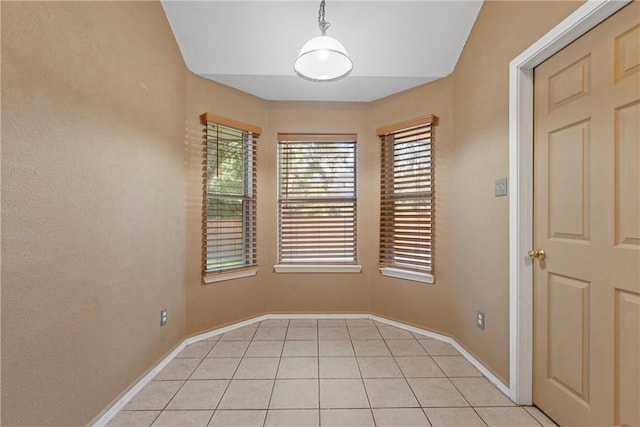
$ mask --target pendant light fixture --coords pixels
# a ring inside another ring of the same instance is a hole
[[[313,38],[306,43],[302,48],[294,64],[294,70],[301,77],[308,80],[316,82],[329,82],[339,80],[349,75],[353,67],[351,59],[349,58],[345,48],[339,41],[326,35],[326,31],[331,24],[325,20],[325,0],[321,0],[318,18],[318,24],[322,35]]]

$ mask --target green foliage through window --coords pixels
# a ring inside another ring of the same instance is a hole
[[[355,135],[292,135],[280,134],[278,148],[279,170],[279,197],[278,201],[279,215],[279,262],[311,262],[316,263],[329,262],[352,263],[356,261],[356,150]]]
[[[256,210],[255,189],[255,146],[256,136],[250,132],[211,122],[206,122],[206,134],[205,229],[205,272],[218,272],[251,265],[255,265],[255,214]]]

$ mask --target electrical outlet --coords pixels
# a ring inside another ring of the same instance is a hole
[[[476,323],[477,327],[483,330],[484,330],[485,322],[485,313],[480,311],[477,311]]]
[[[167,310],[166,308],[162,308],[161,311],[161,317],[160,326],[164,326],[167,322]]]
[[[495,195],[496,197],[505,196],[507,195],[507,178],[501,178],[495,180],[494,189]]]

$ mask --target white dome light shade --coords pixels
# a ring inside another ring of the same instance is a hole
[[[349,75],[352,70],[353,65],[343,45],[335,39],[326,35],[322,35],[309,40],[302,48],[294,64],[294,71],[301,77],[305,79],[317,82],[325,82],[336,81]]]

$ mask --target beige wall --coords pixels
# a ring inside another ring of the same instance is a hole
[[[360,233],[358,237],[358,261],[365,268],[362,274],[276,274],[272,268],[277,262],[277,169],[276,160],[278,132],[325,132],[358,134],[358,226],[360,230],[373,230],[377,228],[378,178],[378,147],[374,132],[367,127],[366,103],[267,102],[190,74],[187,78],[188,155],[187,252],[186,280],[187,286],[188,333],[192,334],[265,313],[312,313],[369,312],[369,286],[375,277],[377,258],[377,233]],[[200,273],[201,253],[201,212],[202,182],[200,169],[201,157],[202,126],[198,122],[198,117],[204,110],[262,127],[263,131],[258,144],[257,187],[258,196],[257,229],[258,247],[258,276],[205,285],[201,285]]]
[[[369,312],[454,336],[503,380],[508,380],[508,198],[493,198],[493,179],[508,175],[508,62],[578,6],[578,2],[485,2],[453,76],[371,103],[269,102],[201,78],[186,70],[160,3],[20,3],[2,2],[2,279],[2,403],[4,407],[2,425],[25,424],[76,425],[86,423],[184,337],[264,313]],[[277,274],[272,271],[276,260],[276,145],[278,132],[339,132],[358,133],[358,256],[364,272],[357,274]],[[263,127],[258,149],[258,276],[201,286],[201,157],[202,129],[198,115],[206,111]],[[431,113],[441,118],[436,131],[436,284],[429,285],[380,276],[377,267],[380,151],[374,128]],[[476,308],[487,312],[487,328],[482,332],[474,326]],[[159,308],[169,307],[169,325],[159,328]]]
[[[504,381],[508,382],[509,370],[508,231],[508,197],[494,197],[494,179],[508,176],[508,63],[582,4],[576,1],[523,2],[517,1],[489,1],[484,3],[454,72],[454,142],[451,199],[452,260],[451,267],[453,335]],[[485,331],[475,327],[475,315],[478,308],[486,313]]]
[[[186,148],[185,155],[187,170],[186,195],[187,240],[185,279],[187,298],[187,334],[193,334],[265,313],[265,288],[261,279],[266,269],[262,268],[258,276],[202,285],[202,156],[203,128],[198,117],[204,112],[210,112],[261,127],[266,131],[268,102],[266,101],[187,72],[186,77]],[[261,149],[264,144],[263,137],[259,140],[258,167],[258,186],[257,190],[258,204],[258,241],[263,242],[262,234],[267,224],[263,221],[263,202],[269,195],[263,191],[262,181],[266,171],[263,162]],[[263,254],[258,252],[258,261],[261,266],[265,265]]]
[[[382,316],[446,334],[451,332],[450,301],[451,230],[450,219],[450,191],[454,117],[453,104],[453,79],[449,77],[374,102],[369,105],[369,131],[373,133],[378,127],[429,114],[434,114],[439,117],[439,122],[435,129],[435,162],[436,168],[434,176],[436,188],[435,195],[435,224],[434,269],[435,281],[433,285],[381,276],[376,270],[371,293],[371,311]],[[374,168],[379,177],[379,144],[376,139],[373,144],[378,152]],[[380,180],[377,176],[372,183],[372,188]],[[379,230],[377,221],[373,226],[373,230]],[[377,256],[377,235],[374,247]]]
[[[453,95],[452,79],[448,78],[371,104],[335,102],[266,102],[190,74],[187,78],[187,101],[189,145],[188,200],[187,207],[188,227],[187,263],[188,333],[196,333],[263,313],[344,313],[371,312],[446,333],[450,332],[449,281],[450,253],[448,187],[450,180],[450,156],[452,143]],[[277,274],[272,270],[277,261],[277,133],[287,133],[356,133],[358,137],[358,263],[364,268],[361,274]],[[382,277],[378,271],[378,247],[380,147],[374,128],[431,113],[441,116],[438,131],[438,184],[437,285],[433,286]],[[259,273],[254,277],[200,286],[201,216],[201,154],[202,128],[196,119],[204,110],[263,127],[258,149],[258,240],[265,243],[258,246]]]
[[[2,425],[81,425],[89,421],[185,336],[184,260],[185,256],[184,169],[185,66],[159,2],[92,3],[68,2],[19,3],[2,2],[2,279]],[[162,329],[159,324],[161,306],[169,309],[169,323]]]
[[[262,226],[257,238],[263,242],[259,252],[262,282],[266,288],[266,308],[268,312],[319,312],[323,313],[350,312],[367,312],[369,308],[369,285],[375,277],[377,235],[378,177],[376,171],[379,155],[374,133],[367,126],[366,104],[354,103],[304,102],[270,102],[269,107],[269,129],[262,140],[258,153],[260,162],[259,177],[259,222]],[[363,272],[358,274],[274,274],[272,268],[277,261],[277,231],[276,224],[277,208],[276,167],[277,133],[356,133],[358,138],[357,145],[357,181],[358,261],[363,267]]]

